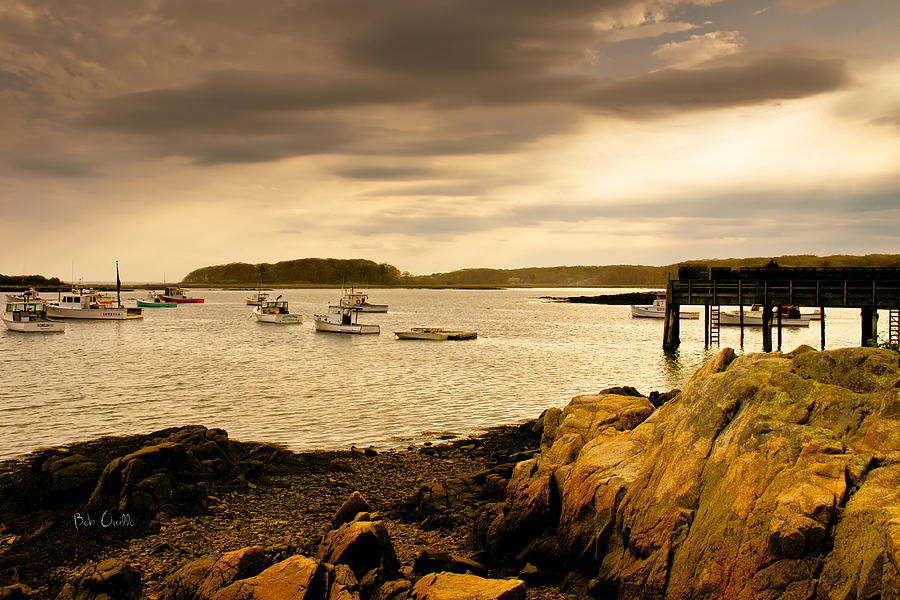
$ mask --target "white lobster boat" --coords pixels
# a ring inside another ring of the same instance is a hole
[[[32,292],[26,292],[19,296],[8,296],[4,312],[0,316],[8,330],[23,333],[44,333],[65,332],[65,323],[49,320],[46,315],[46,305],[43,299],[38,298],[36,293]]]
[[[761,307],[755,305],[748,311],[743,311],[743,326],[762,326],[763,322],[762,311]],[[719,323],[722,325],[741,325],[741,316],[740,311],[736,310],[730,311],[722,311],[719,316]],[[811,317],[805,316],[801,316],[801,318],[792,318],[782,317],[781,321],[781,325],[785,327],[808,327]],[[778,316],[777,311],[773,311],[772,322],[773,327],[777,326],[778,322]]]
[[[631,305],[631,313],[633,317],[665,318],[666,306],[666,300],[663,298],[656,298],[651,305]],[[699,319],[699,312],[693,311],[689,311],[679,310],[679,319]]]
[[[358,311],[350,308],[330,307],[328,314],[319,314],[314,316],[315,327],[315,331],[357,334],[380,334],[380,326],[376,324],[361,324],[357,322],[357,315]]]
[[[70,292],[62,294],[59,300],[46,302],[46,312],[48,317],[55,318],[89,319],[102,320],[126,320],[143,318],[143,308],[137,307],[127,307],[119,302],[107,298],[94,290],[74,289]]]
[[[258,291],[252,296],[245,297],[246,303],[249,306],[261,306],[268,301],[268,293],[263,291]]]
[[[39,294],[34,287],[30,287],[29,289],[24,291],[20,294],[6,294],[6,298],[7,302],[41,301],[44,301],[39,296]]]
[[[301,315],[290,313],[287,301],[280,300],[280,295],[273,301],[265,300],[252,311],[259,322],[279,324],[299,324],[302,322]]]
[[[362,292],[355,291],[351,288],[348,290],[344,290],[338,305],[329,305],[330,309],[350,308],[358,312],[377,313],[384,313],[388,312],[388,305],[384,304],[372,304],[368,302],[368,295]]]

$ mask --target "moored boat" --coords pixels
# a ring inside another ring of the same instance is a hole
[[[442,328],[414,327],[406,331],[398,331],[394,334],[400,339],[435,340],[437,341],[477,339],[477,332],[471,331],[446,330]]]
[[[388,305],[384,304],[373,304],[368,302],[368,294],[351,289],[344,290],[338,305],[330,305],[329,309],[349,308],[358,312],[379,313],[384,313],[388,312]]]
[[[8,330],[23,333],[44,333],[65,332],[65,323],[49,320],[46,314],[46,304],[43,300],[26,292],[19,299],[7,300],[4,312],[0,316]]]
[[[665,318],[666,306],[666,302],[665,298],[656,298],[651,305],[631,305],[631,313],[633,317]],[[699,319],[699,312],[679,310],[679,319]]]
[[[47,316],[51,318],[93,319],[100,320],[118,320],[139,319],[143,318],[143,307],[127,307],[114,301],[110,302],[103,296],[94,290],[74,288],[71,292],[62,294],[57,301],[48,301],[46,309]]]
[[[162,295],[154,292],[149,292],[146,300],[136,299],[136,304],[138,307],[155,308],[169,308],[176,307],[177,303],[173,301],[166,301],[162,299]]]
[[[246,297],[246,304],[249,306],[260,306],[268,300],[268,292],[258,291],[254,295]]]
[[[162,299],[165,301],[180,303],[204,303],[204,298],[192,298],[187,296],[182,288],[175,286],[166,287],[165,291],[162,295]]]
[[[116,295],[115,299],[94,290],[75,288],[69,293],[61,294],[57,301],[46,302],[46,313],[49,318],[69,318],[103,320],[126,320],[143,318],[143,307],[126,307],[121,301],[121,282],[119,278],[118,262],[116,262]]]
[[[357,322],[357,310],[349,308],[330,307],[328,314],[319,314],[314,316],[315,327],[315,331],[357,334],[380,334],[380,326],[376,324],[361,324]]]
[[[748,326],[762,326],[763,322],[762,311],[761,307],[754,306],[748,311],[743,311],[743,325]],[[720,311],[719,320],[720,325],[741,325],[741,314],[739,310],[733,310],[731,311]],[[790,318],[782,316],[780,324],[784,327],[808,327],[810,318]],[[773,327],[778,325],[778,316],[777,311],[773,311],[772,323]]]
[[[18,302],[40,300],[39,294],[34,287],[30,287],[24,291],[20,294],[6,294],[6,298],[7,302]]]
[[[282,300],[280,295],[273,301],[263,301],[261,305],[257,306],[253,311],[257,321],[261,322],[279,324],[300,324],[302,320],[299,314],[290,313],[287,301]]]

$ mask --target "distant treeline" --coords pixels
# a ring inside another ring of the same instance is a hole
[[[37,288],[44,288],[61,289],[65,287],[58,277],[54,277],[49,279],[40,275],[6,275],[0,274],[0,287],[7,289],[11,288],[15,289],[32,287]]]
[[[535,286],[557,285],[572,286],[601,286],[658,285],[667,281],[667,267],[632,265],[614,265],[610,266],[578,266],[536,267],[512,269],[466,269],[443,273],[414,277],[417,283],[447,285],[496,285],[503,286],[512,285]]]
[[[362,259],[332,259],[310,258],[263,264],[236,263],[200,268],[188,274],[181,283],[193,285],[254,285],[259,281],[261,272],[263,285],[323,285],[480,286],[664,286],[669,278],[676,278],[679,265],[704,264],[713,267],[761,267],[773,260],[783,267],[829,267],[900,266],[900,255],[870,254],[865,256],[839,255],[820,257],[812,255],[801,255],[731,259],[691,260],[664,266],[624,265],[536,267],[511,269],[472,268],[428,275],[412,275],[389,264]]]
[[[679,265],[703,264],[713,267],[761,267],[773,260],[781,266],[792,267],[831,267],[900,266],[900,255],[871,254],[866,256],[838,255],[822,257],[811,255],[800,255],[730,259],[693,260],[659,267],[638,265],[535,267],[514,269],[466,269],[443,273],[412,277],[416,282],[444,285],[463,285],[472,284],[505,286],[510,285],[543,286],[549,285],[578,286],[664,286],[669,278],[677,278]]]
[[[182,280],[182,284],[205,285],[253,285],[261,281],[263,285],[361,285],[398,285],[403,283],[401,273],[395,266],[363,259],[334,259],[306,258],[275,263],[250,264],[246,263],[235,263],[206,267],[194,270]]]

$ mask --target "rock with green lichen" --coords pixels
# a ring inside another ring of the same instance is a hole
[[[562,411],[554,435],[543,438],[540,456],[516,465],[504,500],[481,513],[476,535],[497,560],[506,560],[518,568],[536,557],[559,569],[578,571],[591,580],[593,590],[620,598],[896,598],[900,585],[900,367],[895,352],[858,347],[820,353],[805,346],[789,354],[749,354],[738,358],[726,348],[694,375],[677,396],[651,413],[632,404],[640,399],[622,395],[580,396]]]

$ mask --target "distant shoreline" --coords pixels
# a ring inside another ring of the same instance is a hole
[[[646,289],[654,289],[660,287],[645,284],[600,285],[548,284],[535,285],[513,284],[500,286],[488,285],[462,284],[458,285],[444,284],[385,285],[381,284],[349,286],[337,284],[283,284],[259,288],[256,284],[162,284],[145,283],[139,284],[128,283],[127,287],[121,287],[121,292],[132,292],[136,290],[159,290],[176,285],[183,288],[234,291],[253,291],[260,289],[267,291],[278,289],[343,289],[351,286],[360,289],[431,289],[484,290],[564,288],[573,289],[619,289],[623,288]],[[82,282],[80,287],[109,291],[117,290],[114,283],[94,283]],[[65,292],[72,289],[72,285],[54,286],[34,286],[38,292]],[[0,292],[7,293],[20,292],[29,286],[0,285]]]

